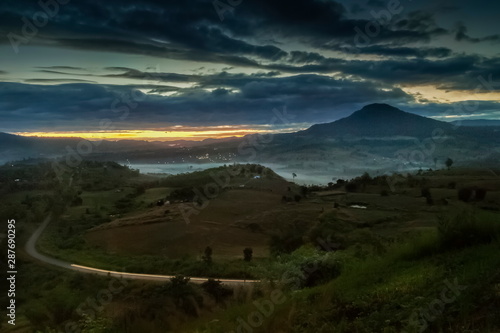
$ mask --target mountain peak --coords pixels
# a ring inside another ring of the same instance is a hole
[[[388,104],[382,103],[374,103],[365,106],[360,110],[353,113],[352,116],[358,114],[358,115],[362,114],[363,116],[370,115],[384,116],[385,115],[393,115],[398,113],[402,114],[407,113],[399,109]]]
[[[331,123],[314,125],[304,132],[308,134],[334,137],[339,136],[378,137],[399,136],[428,137],[432,135],[433,129],[438,128],[446,129],[450,127],[450,124],[403,111],[390,105],[381,103],[365,105],[361,110],[356,111],[349,116]]]
[[[378,110],[383,109],[400,110],[398,109],[397,108],[385,103],[371,103],[373,104],[369,104],[363,107],[361,110]]]

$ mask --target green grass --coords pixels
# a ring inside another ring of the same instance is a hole
[[[160,199],[165,199],[168,194],[172,191],[172,188],[166,187],[160,187],[156,188],[151,188],[146,190],[144,194],[137,196],[136,200],[141,201],[143,201],[147,203],[155,202]]]
[[[251,263],[244,262],[243,259],[221,259],[214,256],[214,262],[210,265],[205,264],[198,258],[190,256],[186,256],[181,259],[170,259],[166,257],[157,255],[129,255],[111,254],[97,247],[91,247],[82,242],[78,242],[78,238],[69,238],[74,239],[74,243],[69,243],[67,248],[61,248],[68,240],[57,233],[57,226],[50,226],[44,233],[37,244],[39,251],[50,256],[73,263],[96,268],[118,271],[137,273],[173,275],[180,274],[187,276],[231,278],[254,278],[253,271],[259,261],[256,257]]]
[[[91,181],[89,190],[82,192],[83,206],[69,208],[62,218],[50,224],[39,243],[40,252],[78,264],[119,271],[240,278],[254,276],[274,279],[273,283],[263,283],[250,292],[238,292],[224,304],[203,304],[197,318],[161,307],[167,302],[158,290],[150,286],[138,287],[123,300],[109,305],[110,313],[118,313],[132,307],[137,323],[118,327],[134,331],[162,332],[169,329],[159,326],[167,323],[172,332],[232,332],[238,325],[238,318],[246,318],[257,310],[253,300],[268,301],[272,291],[283,290],[286,302],[275,306],[273,312],[254,332],[386,332],[415,332],[409,323],[415,312],[425,308],[439,297],[447,282],[454,282],[467,287],[432,320],[428,320],[427,332],[455,332],[484,333],[500,331],[500,321],[495,315],[500,307],[500,251],[498,213],[481,211],[482,204],[498,207],[498,192],[488,192],[485,203],[457,203],[456,191],[443,187],[452,180],[457,182],[457,188],[465,184],[486,182],[484,175],[476,171],[461,173],[452,169],[424,175],[435,200],[451,196],[450,205],[428,206],[420,195],[420,186],[401,187],[399,194],[382,197],[378,185],[368,189],[374,193],[353,193],[346,196],[317,198],[317,205],[303,200],[299,205],[285,205],[274,213],[287,222],[298,220],[309,229],[301,233],[304,242],[313,242],[319,235],[324,241],[345,242],[347,249],[333,253],[315,251],[309,243],[292,253],[273,258],[255,258],[250,264],[238,259],[215,258],[212,265],[204,264],[196,255],[177,259],[169,259],[160,255],[125,255],[111,254],[85,243],[83,236],[86,230],[106,220],[115,210],[117,201],[134,192],[137,185],[128,187],[127,170],[118,169],[106,188],[97,191],[101,185]],[[69,277],[70,272],[61,272],[57,269],[31,270],[28,265],[24,271],[26,275],[21,283],[30,287],[19,296],[24,303],[20,311],[20,324],[28,325],[38,321],[52,325],[59,321],[57,315],[72,317],[65,309],[72,309],[86,294],[77,289],[76,299],[67,293],[81,284],[99,288],[95,282]],[[265,205],[271,200],[257,191],[259,186],[269,187],[275,181],[285,186],[289,184],[278,179],[252,180],[251,172],[244,177],[237,176],[231,180],[234,185],[250,179],[248,189],[223,192],[220,196],[221,202],[214,200],[201,216],[209,221],[234,220],[237,214],[246,215],[253,204],[266,214]],[[213,181],[208,171],[157,179],[154,187],[131,199],[131,213],[144,208],[144,204],[164,196],[171,186],[199,186]],[[308,265],[316,262],[327,263],[321,266],[341,273],[316,277],[320,284],[307,289],[304,284],[276,283],[285,273],[300,279]],[[352,201],[365,201],[369,203],[367,211],[344,208],[332,209],[333,201],[343,204]],[[276,221],[264,214],[255,217],[256,222],[277,225]],[[99,167],[90,176],[102,179],[106,173]],[[227,203],[238,202],[234,207],[243,207],[235,213]],[[128,316],[124,311],[123,316],[111,318],[116,323]],[[122,192],[107,188],[119,184]],[[305,214],[305,207],[315,212]]]
[[[371,255],[363,259],[358,258],[353,251],[344,251],[340,256],[343,264],[341,275],[327,284],[304,290],[286,293],[287,301],[260,326],[255,328],[254,332],[269,332],[281,330],[281,332],[340,332],[415,332],[417,328],[410,324],[410,319],[421,309],[429,308],[429,304],[441,297],[442,291],[449,283],[467,287],[450,304],[446,303],[443,311],[427,322],[429,332],[498,332],[500,321],[495,315],[495,306],[500,305],[500,258],[498,254],[500,243],[494,240],[483,244],[479,243],[461,248],[448,248],[441,241],[439,233],[435,231],[414,236],[410,239],[389,246],[386,253],[382,255]],[[218,321],[207,324],[199,321],[186,328],[185,332],[195,331],[211,333],[235,330],[238,318],[245,318],[256,309],[250,302],[245,302],[216,317]],[[258,299],[263,301],[269,298],[269,291]],[[288,323],[288,328],[283,329],[283,323]]]

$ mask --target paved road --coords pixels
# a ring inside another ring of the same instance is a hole
[[[78,265],[53,258],[39,253],[36,249],[36,242],[51,220],[49,215],[32,235],[26,244],[25,248],[27,253],[32,257],[46,263],[60,267],[84,273],[100,275],[139,280],[153,280],[157,281],[168,280],[174,277],[169,275],[162,275],[144,274],[112,271]],[[217,279],[227,285],[234,285],[234,286],[261,282],[258,280],[249,280],[227,279]],[[200,284],[207,281],[209,278],[190,277],[191,282]]]

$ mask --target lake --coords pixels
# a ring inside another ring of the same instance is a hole
[[[323,170],[314,170],[300,169],[282,164],[270,163],[258,163],[269,168],[287,180],[296,182],[296,183],[301,185],[318,184],[326,184],[332,181],[332,171],[327,169]],[[128,164],[124,163],[131,168],[136,169],[145,174],[150,173],[156,174],[160,173],[169,174],[177,174],[205,170],[205,169],[218,167],[224,165],[224,163],[207,163],[197,164],[193,163],[147,164],[134,163]],[[293,180],[292,173],[296,173],[297,177]],[[226,163],[226,165],[230,165],[232,163]]]

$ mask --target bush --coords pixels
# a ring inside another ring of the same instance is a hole
[[[193,188],[188,187],[184,187],[182,188],[173,190],[167,198],[168,200],[173,201],[178,201],[178,200],[191,202],[194,199],[195,195]]]
[[[284,234],[278,235],[280,234],[275,234],[271,236],[270,245],[270,251],[272,255],[279,255],[285,253],[290,253],[297,249],[304,244],[302,234],[296,233],[291,231]]]
[[[283,255],[277,258],[272,265],[266,267],[260,275],[272,281],[280,281],[285,289],[294,290],[315,286],[326,283],[340,275],[341,271],[342,261],[339,255],[333,252],[324,252],[308,246],[303,246],[292,253]]]
[[[212,255],[213,251],[211,247],[209,246],[208,245],[205,249],[204,254],[202,257],[202,259],[205,263],[210,264],[212,263]]]
[[[253,249],[251,248],[246,248],[243,250],[244,256],[244,260],[248,262],[252,260],[253,253]]]
[[[175,304],[179,309],[183,310],[186,314],[196,316],[198,311],[197,312],[197,307],[203,305],[203,299],[202,297],[193,286],[193,285],[189,283],[190,279],[183,276],[179,275],[169,279],[172,280],[161,288],[160,292],[169,296],[173,299]]]
[[[213,279],[210,279],[206,282],[205,282],[201,285],[202,289],[214,298],[217,303],[221,302],[222,301],[233,294],[233,290],[230,288],[223,286],[223,284],[219,281],[217,281]]]
[[[336,260],[332,260],[330,257],[325,255],[317,260],[307,262],[307,260],[301,264],[301,270],[303,271],[304,275],[303,283],[300,287],[311,287],[323,284],[328,282],[333,279],[339,276],[341,272],[341,267],[340,262]]]
[[[480,212],[476,213],[469,211],[460,214],[449,216],[441,216],[438,225],[439,242],[442,249],[461,248],[478,244],[490,243],[499,239],[500,233],[500,224],[497,220],[497,216],[490,213]]]

